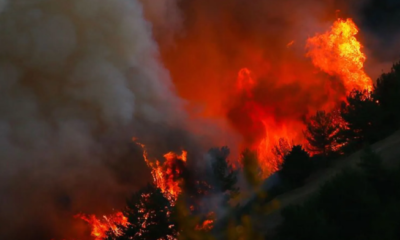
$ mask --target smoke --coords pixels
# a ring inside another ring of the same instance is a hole
[[[352,10],[356,22],[359,26],[361,30],[360,34],[361,34],[368,58],[366,62],[366,70],[374,81],[384,72],[388,72],[392,66],[393,62],[399,61],[400,57],[400,31],[398,27],[398,23],[400,20],[400,5],[399,1],[393,0],[384,0],[380,1],[374,0],[364,0]]]
[[[182,25],[183,21],[179,7],[179,0],[166,0],[162,1],[154,0],[139,0],[142,2],[144,9],[145,17],[152,23],[152,27],[155,38],[156,39],[164,44],[168,45],[172,44],[173,46],[175,36],[180,34],[179,33],[182,29]]]
[[[135,0],[128,1],[104,0],[75,0],[69,1],[47,0],[0,1],[0,196],[0,239],[49,239],[76,238],[83,239],[89,235],[83,226],[72,219],[73,214],[82,211],[90,213],[101,213],[120,207],[129,193],[150,179],[150,174],[141,155],[141,149],[130,141],[133,136],[137,137],[156,155],[171,150],[178,150],[192,141],[185,129],[186,114],[183,109],[184,103],[176,94],[168,72],[161,63],[157,44],[153,39],[151,24],[145,20],[141,3]]]

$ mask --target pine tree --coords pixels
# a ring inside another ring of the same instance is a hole
[[[306,123],[306,129],[304,132],[305,137],[310,145],[307,146],[307,150],[315,154],[321,154],[325,157],[338,150],[340,144],[338,141],[338,137],[337,135],[341,127],[341,120],[339,115],[334,113],[327,113],[324,111],[318,111],[314,116],[310,117]]]
[[[394,130],[400,128],[400,77],[400,62],[396,62],[398,63],[393,64],[391,71],[387,73],[382,74],[378,79],[373,92],[373,97],[379,104],[383,112],[384,118],[383,122],[386,127],[384,131],[388,134]]]
[[[212,169],[214,182],[213,186],[217,192],[220,192],[228,194],[230,199],[238,194],[239,188],[236,187],[237,179],[237,174],[238,172],[234,170],[232,166],[228,162],[228,157],[230,152],[227,147],[222,147],[221,149],[217,148],[214,148],[209,151],[209,154],[213,156]]]
[[[306,177],[308,177],[312,170],[311,165],[310,157],[308,153],[299,145],[295,145],[292,149],[284,158],[281,170],[279,172],[279,176],[285,181],[289,182],[292,186],[302,184]]]
[[[124,214],[128,219],[128,224],[125,228],[121,226],[122,233],[118,236],[111,232],[109,235],[108,240],[144,240],[163,239],[167,239],[167,236],[176,236],[177,232],[176,225],[171,217],[173,213],[173,208],[169,200],[164,197],[164,196],[158,188],[151,183],[144,188],[135,193],[127,202],[126,211],[125,209]]]
[[[339,134],[342,141],[347,144],[356,145],[357,148],[361,147],[364,142],[373,143],[380,139],[381,131],[377,130],[382,128],[382,112],[376,100],[372,99],[371,93],[364,91],[353,90],[347,98],[347,103],[343,102],[340,111],[342,119],[346,122],[346,128],[341,129]]]

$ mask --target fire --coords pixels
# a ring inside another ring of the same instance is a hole
[[[362,45],[355,37],[358,33],[358,29],[354,22],[350,19],[343,20],[339,18],[333,25],[330,31],[323,34],[318,34],[313,37],[308,39],[306,47],[308,48],[307,56],[311,58],[314,65],[330,75],[337,76],[341,78],[348,93],[354,89],[361,90],[367,89],[368,91],[372,90],[372,81],[366,74],[363,69],[363,66],[366,59],[365,54],[361,51]]]
[[[288,43],[282,42],[285,56],[274,61],[265,58],[265,56],[274,56],[273,51],[266,54],[249,44],[239,52],[244,54],[243,61],[237,61],[235,65],[240,69],[237,75],[236,82],[231,81],[220,89],[209,92],[209,87],[205,88],[206,94],[199,87],[198,91],[182,91],[186,94],[195,95],[209,99],[205,101],[208,108],[205,115],[225,118],[243,138],[241,149],[250,148],[257,151],[258,160],[263,176],[267,177],[279,169],[285,156],[295,144],[306,144],[303,134],[304,126],[303,118],[308,118],[318,110],[323,110],[330,112],[345,96],[344,88],[348,94],[354,89],[363,90],[372,90],[372,82],[365,72],[363,68],[366,57],[362,50],[362,45],[356,38],[358,28],[351,19],[344,20],[339,19],[333,23],[330,30],[322,34],[317,34],[307,40],[306,47],[307,51],[306,56],[312,59],[310,63],[302,54],[301,59],[292,52],[294,44],[300,44],[298,40],[293,40]],[[137,142],[137,138],[132,138],[143,150],[143,157],[150,169],[154,183],[169,201],[174,205],[178,197],[183,191],[181,187],[182,176],[187,160],[187,152],[182,150],[181,154],[170,152],[163,155],[164,161],[150,159],[145,145]],[[121,212],[113,216],[109,216],[98,219],[93,215],[76,215],[92,225],[92,235],[97,240],[105,239],[107,231],[113,231],[117,236],[120,232],[119,225],[126,226],[128,221]],[[217,82],[219,76],[227,75],[233,70],[220,63],[215,63],[207,73],[217,72],[218,76],[204,77],[204,81]],[[325,77],[314,74],[315,67],[330,75],[335,76],[339,89]],[[208,218],[196,227],[197,230],[211,230],[214,222],[213,218]],[[225,98],[233,99],[233,106],[220,106]],[[143,228],[148,222],[149,214],[146,214],[143,220]],[[215,71],[214,66],[225,66],[221,71]],[[179,75],[182,71],[181,64],[177,64]],[[343,124],[338,117],[336,124]],[[200,66],[208,69],[206,63]],[[216,51],[211,55],[219,56]],[[251,66],[248,68],[239,68],[242,66]],[[173,60],[178,58],[173,54]],[[188,46],[194,46],[191,42]],[[192,74],[194,71],[186,71]],[[146,212],[144,208],[140,211]]]
[[[138,143],[136,138],[132,138],[143,150],[143,156],[147,164],[151,169],[151,173],[155,184],[161,191],[164,195],[173,205],[182,191],[180,184],[181,183],[180,178],[183,172],[184,166],[187,160],[187,151],[183,150],[181,154],[179,155],[173,152],[169,152],[163,155],[165,160],[162,165],[159,160],[153,161],[149,159],[147,151],[144,144]]]
[[[195,229],[198,230],[204,230],[208,231],[212,229],[213,227],[213,225],[214,221],[212,220],[205,220],[201,225],[197,225]]]
[[[332,111],[340,101],[345,99],[345,93],[329,84],[318,92],[310,91],[300,99],[295,96],[288,95],[279,102],[260,93],[260,89],[269,90],[258,86],[265,84],[264,76],[258,76],[248,68],[242,68],[239,72],[237,78],[237,93],[235,97],[239,103],[236,107],[235,124],[237,129],[245,136],[252,137],[245,140],[245,145],[257,151],[259,164],[265,177],[277,171],[282,163],[284,155],[289,152],[293,144],[307,144],[302,132],[305,127],[300,115],[308,119],[318,110]],[[348,93],[354,89],[361,90],[372,90],[372,82],[363,69],[363,65],[366,59],[365,54],[361,51],[362,45],[355,37],[358,32],[357,27],[351,19],[344,20],[338,19],[333,25],[330,31],[323,34],[318,34],[307,40],[306,46],[308,50],[307,56],[311,57],[314,66],[329,74],[337,77]],[[296,112],[295,107],[305,98],[317,96],[323,91],[336,97],[329,100],[324,105],[314,109],[310,105],[300,106],[304,108],[303,112],[299,111],[297,117],[296,115],[282,119],[279,115],[283,108],[288,112]],[[289,78],[284,71],[276,76],[276,89],[283,88],[294,82]],[[293,45],[293,40],[287,44],[288,48]],[[299,82],[303,85],[310,85],[313,83]],[[297,71],[293,67],[292,71]]]
[[[186,151],[182,151],[182,155],[177,155],[171,152],[164,155],[165,160],[162,166],[158,160],[154,163],[149,163],[149,165],[152,169],[151,171],[155,185],[159,188],[166,198],[172,202],[175,202],[179,195],[182,191],[180,185],[180,181],[179,179],[182,173],[183,166],[182,163],[186,162],[186,155],[187,155]]]
[[[211,212],[207,214],[207,219],[206,219],[200,224],[196,225],[195,230],[202,231],[210,231],[213,227],[215,217],[215,213],[213,212]]]
[[[243,114],[248,115],[250,122],[245,126],[245,130],[257,132],[258,138],[250,148],[257,150],[257,153],[260,166],[263,172],[263,176],[266,177],[278,170],[283,160],[283,156],[282,151],[278,153],[277,150],[278,148],[286,152],[290,151],[291,145],[288,140],[296,139],[297,135],[292,125],[277,120],[273,114],[273,110],[259,103],[254,97],[253,93],[254,89],[257,85],[252,72],[248,68],[244,68],[239,71],[237,81],[237,87],[239,95],[242,95],[244,103],[242,107]],[[287,148],[287,151],[282,149],[284,143],[286,144],[285,149]]]
[[[102,240],[106,238],[107,237],[107,233],[111,231],[117,236],[121,236],[121,231],[119,227],[120,226],[124,226],[125,228],[128,224],[128,218],[124,216],[122,212],[117,212],[116,214],[107,216],[104,215],[103,217],[99,219],[94,215],[78,214],[74,217],[79,218],[87,222],[91,225],[92,230],[91,232],[91,236],[93,236],[95,240]]]

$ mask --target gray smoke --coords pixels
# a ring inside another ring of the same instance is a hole
[[[121,0],[15,0],[0,2],[0,203],[0,239],[59,239],[72,237],[81,239],[88,234],[82,224],[71,218],[76,212],[99,213],[121,207],[127,194],[150,179],[149,172],[143,161],[140,149],[130,140],[136,136],[156,155],[171,150],[176,150],[190,143],[190,136],[185,132],[183,102],[175,93],[168,73],[161,63],[157,45],[153,39],[151,24],[145,20],[142,5],[138,0],[125,1]]]

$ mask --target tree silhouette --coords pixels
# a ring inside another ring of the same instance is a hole
[[[260,169],[256,153],[250,150],[246,149],[242,154],[243,173],[249,185],[254,188],[258,187],[261,183],[262,182],[261,173],[261,169]]]
[[[382,112],[376,100],[372,99],[371,92],[354,90],[347,96],[347,103],[343,102],[340,111],[342,119],[346,122],[347,126],[341,130],[339,134],[342,142],[353,145],[357,148],[361,147],[364,142],[371,143],[378,141],[381,137],[381,131],[378,130],[382,128]]]
[[[113,232],[109,233],[108,240],[140,240],[167,239],[168,236],[176,236],[177,232],[174,221],[171,217],[174,210],[169,200],[165,198],[161,191],[157,187],[152,184],[148,184],[147,186],[134,194],[127,202],[126,211],[125,209],[124,214],[128,219],[128,224],[125,228],[121,226],[122,232],[121,236],[116,236]]]
[[[281,170],[278,172],[283,181],[288,181],[292,186],[302,184],[306,177],[308,177],[312,170],[311,165],[310,157],[308,153],[299,145],[295,145],[292,149],[284,158]]]
[[[384,239],[389,240],[400,239],[400,206],[398,203],[400,200],[400,168],[394,170],[382,168],[380,157],[369,148],[366,148],[361,157],[361,161],[359,165],[362,169],[346,169],[332,178],[321,186],[320,190],[302,205],[293,206],[283,209],[282,214],[285,220],[279,230],[278,239],[313,240],[325,239],[362,240],[367,240]]]
[[[212,169],[214,182],[213,187],[217,192],[227,193],[229,196],[229,198],[233,197],[237,195],[239,190],[236,186],[237,180],[237,174],[238,172],[234,170],[232,166],[228,162],[228,158],[230,151],[226,146],[221,148],[214,148],[209,151],[209,154],[213,156]]]
[[[315,154],[322,154],[323,156],[327,156],[336,151],[340,145],[338,141],[337,135],[341,127],[341,120],[339,115],[333,112],[331,113],[327,113],[324,111],[318,111],[315,115],[310,117],[306,123],[306,130],[304,131],[304,135],[308,142],[307,150]]]
[[[382,74],[378,79],[373,92],[373,98],[378,102],[380,107],[382,108],[384,117],[383,121],[386,127],[386,133],[390,133],[394,129],[398,129],[400,126],[400,71],[400,62],[398,62],[393,64],[390,72]]]

